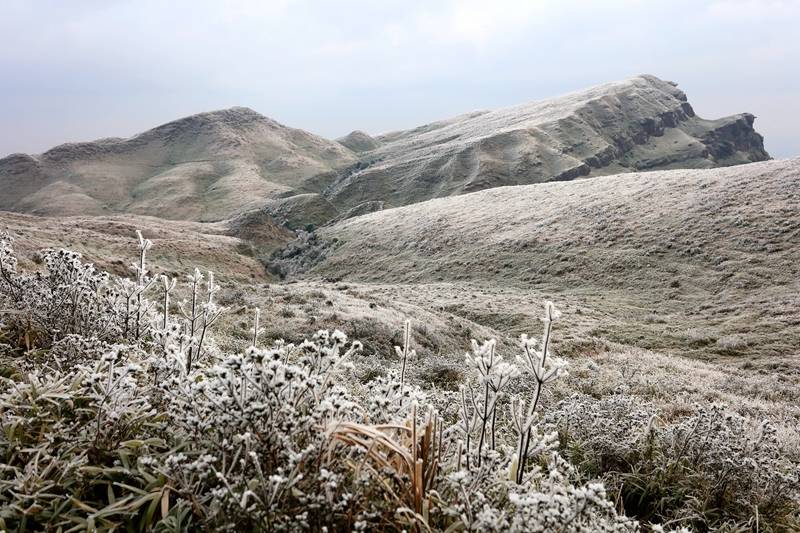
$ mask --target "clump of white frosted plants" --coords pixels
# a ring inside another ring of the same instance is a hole
[[[231,355],[215,365],[200,369],[188,379],[176,376],[160,385],[168,401],[173,427],[187,444],[179,453],[168,457],[163,474],[175,480],[179,489],[195,496],[207,511],[206,521],[218,527],[253,527],[266,530],[320,527],[326,515],[345,514],[354,496],[343,484],[349,472],[346,462],[331,459],[326,437],[322,429],[335,420],[348,420],[357,415],[356,406],[345,388],[338,384],[337,374],[348,368],[350,356],[361,349],[359,342],[349,343],[343,332],[322,330],[300,345],[279,343],[269,348],[250,347],[243,354]]]
[[[461,387],[460,418],[453,434],[461,436],[457,444],[456,468],[444,477],[439,490],[448,504],[442,506],[442,514],[457,520],[468,531],[635,531],[637,522],[618,515],[600,483],[583,483],[577,471],[557,453],[558,441],[555,432],[543,432],[537,424],[541,394],[545,385],[566,374],[566,362],[552,355],[550,348],[553,323],[560,315],[548,301],[543,318],[544,330],[540,343],[522,335],[516,364],[505,361],[497,352],[497,344],[492,339],[481,344],[473,340],[472,351],[464,360],[474,371],[478,391],[470,384]],[[509,420],[501,416],[498,407],[513,380],[520,380],[526,393],[510,398],[508,405]],[[514,437],[511,442],[500,442],[498,426],[505,426]],[[532,383],[532,387],[524,388],[525,383]]]
[[[711,528],[722,515],[729,525],[744,528],[758,520],[764,530],[792,530],[797,528],[800,496],[798,466],[785,455],[773,425],[767,420],[756,422],[731,411],[721,404],[695,405],[690,415],[673,422],[662,420],[655,406],[631,396],[615,395],[600,399],[576,394],[558,403],[546,416],[546,425],[558,430],[567,453],[580,461],[587,473],[604,477],[608,485],[615,488],[626,511],[646,516],[652,521],[701,529]]]
[[[5,302],[0,324],[23,340],[8,348],[20,375],[0,380],[0,530],[207,530],[296,531],[302,530],[635,531],[638,523],[620,514],[600,481],[587,479],[560,453],[557,433],[542,420],[542,390],[565,373],[565,362],[551,354],[551,331],[558,314],[550,302],[545,307],[541,341],[522,336],[518,357],[504,358],[494,340],[473,344],[464,361],[472,372],[451,409],[435,410],[450,397],[408,382],[407,367],[415,362],[410,321],[405,324],[402,346],[396,348],[400,368],[361,386],[354,377],[353,360],[363,347],[340,331],[319,330],[301,344],[259,343],[263,319],[256,309],[247,349],[226,353],[214,342],[213,330],[226,311],[215,301],[220,287],[213,275],[194,270],[183,282],[149,269],[146,256],[154,244],[139,233],[131,279],[102,274],[71,251],[45,250],[43,271],[20,272],[9,234],[0,235],[0,297]],[[721,454],[703,455],[694,443],[686,451],[709,464],[724,460]],[[672,442],[695,442],[676,429]],[[755,453],[755,445],[735,453]],[[732,487],[741,481],[726,476]]]

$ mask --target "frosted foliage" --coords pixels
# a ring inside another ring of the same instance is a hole
[[[567,363],[553,354],[551,333],[559,315],[552,303],[545,304],[542,338],[521,337],[518,348],[509,354],[495,340],[473,341],[463,360],[468,373],[459,391],[444,392],[412,382],[407,373],[417,362],[410,321],[404,325],[402,345],[395,348],[399,366],[362,383],[355,376],[364,346],[338,330],[318,330],[302,343],[259,342],[271,315],[252,308],[252,328],[239,338],[240,349],[221,349],[236,344],[215,329],[227,312],[216,300],[221,286],[213,274],[195,269],[182,279],[149,270],[147,255],[154,243],[138,234],[138,258],[128,279],[101,273],[72,251],[43,250],[40,271],[20,272],[9,234],[0,235],[0,294],[5,310],[0,318],[0,354],[14,366],[0,381],[0,530],[304,531],[308,530],[628,532],[642,527],[616,503],[626,496],[610,469],[591,468],[613,456],[615,470],[628,459],[647,466],[642,450],[660,449],[661,457],[681,457],[707,485],[724,486],[741,508],[748,508],[757,494],[767,520],[785,520],[776,512],[797,486],[797,473],[789,470],[770,422],[755,426],[720,407],[702,408],[673,424],[658,424],[655,408],[623,396],[600,401],[584,396],[565,397],[560,403],[543,399],[548,386],[567,375]],[[676,514],[672,508],[647,515],[645,528],[654,527]]]

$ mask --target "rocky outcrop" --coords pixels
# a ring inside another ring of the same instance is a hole
[[[754,130],[753,125],[755,118],[752,114],[744,113],[720,121],[704,135],[701,140],[708,149],[710,157],[713,157],[715,161],[730,164],[738,164],[759,161],[769,159],[769,155],[763,147],[763,137]]]

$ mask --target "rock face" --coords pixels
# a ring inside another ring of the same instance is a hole
[[[677,168],[709,168],[764,160],[769,158],[760,135],[753,130],[753,115],[743,114],[716,120],[705,120],[696,116],[684,93],[673,84],[647,74],[623,81],[606,84],[552,99],[494,111],[481,111],[416,128],[377,137],[378,147],[359,153],[366,168],[341,173],[329,184],[325,193],[340,210],[356,206],[365,201],[380,200],[391,206],[404,205],[437,197],[450,196],[500,186],[564,180],[629,171]]]
[[[341,145],[301,130],[284,126],[247,108],[233,108],[185,117],[127,139],[105,139],[92,142],[64,144],[37,156],[15,154],[0,160],[0,209],[47,215],[61,215],[126,213],[151,215],[172,219],[197,220],[220,220],[246,210],[262,206],[267,198],[289,195],[315,175],[347,167],[356,162],[354,154]]]

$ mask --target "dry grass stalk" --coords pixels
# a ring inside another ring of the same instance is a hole
[[[387,494],[397,501],[398,513],[414,516],[413,520],[420,529],[428,529],[427,525],[431,494],[435,487],[442,454],[442,422],[435,413],[429,411],[424,424],[418,425],[416,421],[416,405],[414,405],[410,416],[404,425],[394,424],[369,425],[352,422],[336,422],[328,429],[332,445],[339,443],[360,448],[365,451],[364,460],[354,468],[358,471],[366,464],[378,475],[389,473],[391,479],[384,479],[383,485],[387,490]]]

